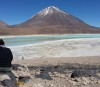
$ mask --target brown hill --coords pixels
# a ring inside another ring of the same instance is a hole
[[[7,30],[8,25],[2,21],[0,19],[0,35],[9,35],[10,34],[8,28]]]

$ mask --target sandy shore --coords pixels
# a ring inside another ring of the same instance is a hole
[[[54,65],[65,64],[69,63],[67,64],[82,64],[95,65],[100,65],[100,56],[92,56],[88,57],[70,57],[62,58],[64,57],[58,58],[41,58],[35,59],[37,58],[33,59],[14,59],[12,63],[15,64],[22,64],[25,65],[23,64],[30,66],[34,66],[47,65]]]

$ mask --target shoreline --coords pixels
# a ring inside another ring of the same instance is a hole
[[[28,35],[0,35],[0,38],[10,38],[18,36],[20,37],[23,36],[27,36],[25,37],[30,36],[57,36],[70,35],[85,35],[83,34],[88,35],[94,35],[92,34],[96,35],[100,35],[99,33],[95,34],[96,33],[83,33],[85,34],[81,33],[77,34],[78,33],[72,34],[73,33],[69,34],[40,34]]]
[[[21,58],[23,57],[25,59],[32,58],[30,59],[39,58],[47,58],[52,57],[50,58],[54,57],[58,58],[65,57],[73,57],[88,56],[100,56],[100,38],[85,38],[83,39],[66,39],[54,41],[47,41],[42,43],[34,44],[19,46],[14,46],[10,47],[14,55],[14,58]]]

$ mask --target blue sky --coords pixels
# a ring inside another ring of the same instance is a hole
[[[1,20],[10,25],[13,25],[21,23],[27,20],[37,13],[38,12],[43,9],[49,6],[55,6],[73,15],[82,20],[88,24],[92,25],[93,26],[100,27],[100,0],[0,0],[0,20]]]

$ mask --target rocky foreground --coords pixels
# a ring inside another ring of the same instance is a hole
[[[74,58],[70,57],[72,58],[58,58],[34,59],[17,59],[13,60],[13,68],[12,72],[13,72],[16,78],[16,86],[6,86],[6,84],[2,84],[3,81],[1,81],[0,87],[100,87],[100,58],[98,57],[84,57]],[[8,77],[7,77],[4,79],[8,79]],[[1,74],[0,76],[2,76]]]

